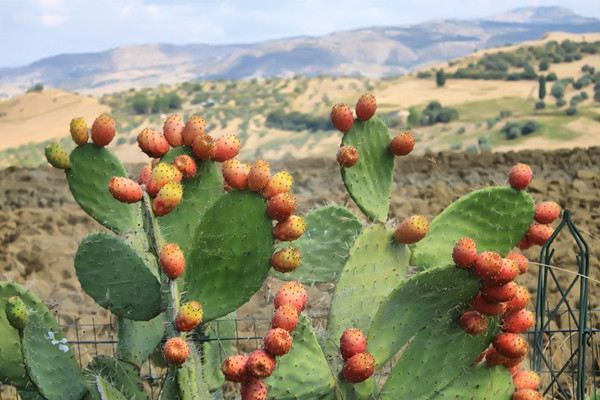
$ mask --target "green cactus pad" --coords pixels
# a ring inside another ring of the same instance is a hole
[[[127,177],[127,173],[118,159],[107,149],[98,147],[92,144],[85,144],[74,149],[70,157],[71,167],[66,174],[70,189],[75,199],[82,209],[104,226],[118,233],[122,233],[141,229],[142,222],[139,205],[122,203],[113,198],[108,189],[108,183],[113,176],[120,176]]]
[[[438,391],[442,389],[470,369],[475,358],[488,347],[493,338],[499,331],[497,324],[491,323],[486,334],[473,336],[466,334],[458,324],[460,313],[453,313],[451,317],[434,322],[425,329],[418,332],[408,345],[395,365],[380,393],[380,399],[385,400],[430,398]]]
[[[365,122],[356,120],[351,130],[343,136],[342,145],[353,145],[359,152],[359,162],[351,168],[341,168],[343,181],[349,193],[358,206],[372,221],[384,221],[387,217],[389,209],[393,176],[394,158],[388,147],[392,138],[386,125],[376,116]]]
[[[483,365],[471,369],[444,388],[430,399],[443,400],[454,400],[458,399],[471,400],[510,400],[514,391],[511,376],[507,369],[502,366],[491,368]]]
[[[290,352],[279,359],[277,367],[273,375],[265,380],[268,387],[268,398],[280,400],[307,400],[329,398],[334,390],[335,386],[335,381],[309,321],[305,316],[301,315],[297,326],[293,334],[293,346]]]
[[[162,313],[148,321],[135,321],[124,318],[119,318],[118,327],[118,336],[119,340],[118,345],[118,352],[119,358],[139,367],[146,361],[149,356],[159,344],[164,336],[165,324],[165,315]]]
[[[193,346],[190,346],[190,355],[188,359],[177,371],[177,380],[180,392],[181,400],[206,400],[212,398],[203,377],[202,363],[200,356],[197,351]]]
[[[299,239],[281,246],[282,247],[295,247],[300,249],[302,259],[300,267],[291,273],[280,273],[272,270],[270,275],[283,280],[297,280],[308,285],[316,283],[331,282],[336,282],[348,256],[348,251],[362,228],[362,224],[352,212],[344,207],[332,205],[318,208],[309,212],[304,216],[307,224],[307,232]]]
[[[126,362],[118,360],[114,358],[105,356],[98,356],[88,364],[86,368],[87,372],[95,376],[100,376],[104,379],[120,392],[128,399],[143,400],[148,400],[149,398],[143,388],[143,383],[140,378],[138,370],[132,365]]]
[[[80,243],[75,258],[75,269],[82,287],[100,306],[109,310],[116,315],[135,320],[150,320],[161,312],[161,299],[160,282],[148,268],[144,261],[132,247],[123,239],[107,233],[95,233],[88,236]]]
[[[452,263],[452,250],[456,241],[464,237],[470,237],[476,241],[478,251],[495,251],[504,255],[512,248],[516,246],[531,224],[534,213],[535,205],[531,195],[523,191],[517,191],[509,187],[492,187],[479,190],[466,195],[450,205],[431,222],[427,236],[415,245],[411,262],[414,265],[425,268]]]
[[[364,229],[361,235],[357,237],[350,251],[348,259],[342,271],[332,299],[328,328],[329,343],[336,343],[334,350],[337,354],[337,344],[342,333],[346,328],[355,327],[367,332],[380,304],[397,285],[406,278],[410,253],[406,246],[397,244],[393,240],[392,232],[381,225],[373,225]]]
[[[26,390],[22,389],[24,390],[18,390],[18,394],[20,399],[23,400],[45,400],[41,394],[35,390]]]
[[[106,380],[101,376],[96,376],[93,387],[90,390],[90,394],[92,399],[103,400],[129,400],[120,392]]]
[[[222,176],[219,167],[212,161],[203,161],[195,159],[197,166],[197,172],[194,178],[183,181],[184,192],[182,201],[174,211],[158,219],[166,241],[178,243],[186,255],[191,243],[190,238],[194,237],[195,231],[205,211],[224,193],[223,188]],[[169,151],[161,160],[172,163],[177,155],[186,154],[193,157],[193,153],[188,146],[180,146]]]
[[[376,395],[377,388],[374,376],[360,383],[352,383],[345,381],[342,374],[340,372],[339,377],[339,386],[340,390],[343,394],[342,398],[345,400],[378,400],[378,397]]]
[[[273,249],[272,222],[267,218],[265,201],[261,196],[253,192],[232,191],[219,198],[205,214],[198,227],[193,242],[192,252],[186,260],[185,282],[187,292],[184,296],[189,300],[198,300],[203,304],[205,322],[225,315],[236,309],[250,298],[262,285],[268,273]]]
[[[56,328],[56,323],[49,325],[44,313],[32,311],[29,316],[22,336],[23,354],[28,374],[42,395],[49,400],[80,400],[87,391],[87,383],[75,359],[71,346],[65,340],[62,331]]]
[[[167,374],[164,380],[160,394],[159,400],[181,400],[181,396],[178,385],[177,380],[177,371],[176,367],[169,367]]]
[[[221,361],[235,353],[231,340],[221,340],[218,338],[230,338],[235,337],[236,327],[236,314],[234,312],[221,319],[215,320],[203,325],[205,335],[218,340],[207,341],[202,344],[203,358],[203,373],[208,389],[212,392],[221,388],[225,380],[221,368]]]
[[[381,366],[395,354],[419,331],[427,326],[433,321],[448,315],[452,310],[460,308],[474,296],[480,287],[480,281],[472,276],[470,272],[452,265],[434,268],[420,273],[408,279],[393,290],[380,306],[369,329],[368,340],[368,350],[375,358],[377,365]]]

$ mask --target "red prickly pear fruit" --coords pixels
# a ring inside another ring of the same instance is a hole
[[[526,389],[533,390],[538,390],[541,384],[541,379],[540,375],[533,371],[518,371],[512,376],[514,387],[515,385],[516,390]]]
[[[143,193],[142,189],[139,184],[132,180],[127,178],[121,177],[112,177],[108,184],[108,188],[110,192],[114,198],[121,202],[128,203],[134,203],[139,201],[142,199]]]
[[[551,237],[554,231],[550,225],[544,224],[533,223],[530,227],[527,233],[528,239],[534,244],[541,246],[545,244],[547,240]]]
[[[475,275],[480,278],[484,279],[488,279],[492,278],[497,275],[500,270],[502,257],[498,253],[489,251],[485,251],[479,254],[478,254],[475,260],[473,270]]]
[[[292,332],[296,328],[298,321],[298,313],[297,309],[293,306],[289,304],[286,304],[276,308],[272,320],[272,328],[280,328]]]
[[[495,285],[497,286],[501,286],[512,281],[519,275],[520,271],[515,261],[507,258],[501,258],[500,264],[500,268],[497,274],[490,278],[485,281],[486,285],[491,286]]]
[[[486,332],[488,328],[488,322],[487,318],[483,315],[476,311],[467,311],[462,314],[460,318],[459,323],[461,327],[467,334],[474,335],[480,335]]]
[[[182,173],[184,179],[188,180],[193,178],[197,171],[197,167],[196,163],[193,158],[188,155],[180,155],[175,158],[174,164],[177,169]]]
[[[397,242],[405,244],[410,244],[415,243],[423,239],[426,235],[428,231],[429,225],[428,221],[424,215],[414,215],[405,219],[396,229],[394,233],[394,237]]]
[[[163,134],[170,146],[175,147],[181,146],[183,144],[183,140],[182,133],[185,125],[180,115],[172,114],[167,117],[163,125]]]
[[[70,123],[70,133],[73,140],[77,145],[82,145],[87,143],[89,139],[89,135],[88,128],[86,121],[82,118],[73,118]]]
[[[280,171],[271,177],[268,182],[263,192],[263,196],[268,199],[277,195],[281,193],[287,192],[291,190],[293,183],[293,177],[286,171]]]
[[[253,191],[257,191],[258,192],[264,189],[267,185],[271,176],[270,165],[267,161],[263,160],[258,160],[251,166],[248,178],[248,188]]]
[[[357,328],[347,328],[343,333],[340,338],[340,351],[344,360],[347,360],[357,354],[365,352],[367,347],[367,340],[365,336],[361,330]]]
[[[389,148],[392,153],[396,156],[403,156],[407,155],[413,151],[416,141],[413,135],[409,132],[403,132],[403,133],[396,135],[389,144]]]
[[[500,354],[491,346],[486,353],[486,362],[488,366],[492,367],[500,365],[504,365],[508,368],[517,367],[523,360],[523,358],[514,358],[514,359],[506,357]]]
[[[165,275],[171,279],[175,279],[179,277],[183,272],[185,268],[185,259],[184,254],[180,247],[175,243],[168,243],[163,246],[160,252],[159,256],[159,260],[162,270]]]
[[[295,308],[298,314],[304,310],[308,301],[308,295],[303,285],[296,281],[292,281],[282,285],[275,295],[274,302],[274,306],[276,309],[285,305],[290,305]]]
[[[513,333],[501,333],[496,336],[493,341],[493,345],[497,352],[504,356],[508,358],[518,358],[522,357],[526,355],[528,349],[528,345],[526,340],[522,337],[517,334]]]
[[[254,378],[252,378],[242,384],[241,393],[241,400],[267,400],[267,396],[268,392],[266,384],[262,380]]]
[[[165,343],[163,347],[163,354],[167,362],[172,365],[179,365],[184,363],[187,359],[189,355],[189,347],[187,343],[183,338],[177,337],[170,337]]]
[[[272,255],[271,260],[271,266],[277,271],[283,273],[288,273],[294,271],[301,263],[301,251],[297,248],[286,248],[277,251]]]
[[[506,258],[510,259],[516,262],[517,265],[519,269],[519,273],[522,274],[527,273],[529,261],[528,260],[524,255],[517,251],[512,251],[507,254]]]
[[[146,185],[150,182],[152,174],[152,167],[149,165],[145,165],[140,172],[138,179],[138,183],[141,184]]]
[[[346,134],[352,127],[354,123],[354,117],[352,111],[349,107],[344,104],[339,103],[333,106],[330,116],[332,124],[336,129]]]
[[[518,244],[518,248],[522,250],[524,250],[528,249],[533,246],[533,244],[527,236],[526,234],[519,242]]]
[[[546,201],[536,205],[535,209],[535,213],[534,217],[535,221],[541,224],[549,224],[553,222],[560,217],[561,208],[560,205],[553,201]]]
[[[264,338],[264,348],[270,355],[275,356],[281,356],[287,354],[291,349],[293,343],[293,339],[288,331],[280,328],[275,328],[268,331]]]
[[[233,188],[239,190],[243,190],[247,188],[248,181],[248,177],[250,170],[250,166],[236,159],[229,159],[224,162],[222,171],[225,182]]]
[[[245,382],[248,378],[248,370],[247,368],[248,356],[243,354],[237,354],[229,357],[225,359],[221,367],[222,372],[227,380],[233,382]]]
[[[283,221],[290,217],[296,210],[296,198],[293,193],[289,192],[284,192],[270,198],[267,203],[267,213],[271,219],[279,221]]]
[[[534,316],[532,312],[528,310],[524,309],[519,310],[510,312],[503,315],[502,320],[502,327],[503,331],[513,333],[525,333],[534,326],[535,322]]]
[[[343,375],[345,380],[352,383],[357,383],[362,382],[372,376],[375,368],[375,361],[373,357],[370,353],[365,352],[354,355],[345,362],[343,370]]]
[[[526,389],[519,389],[514,392],[512,396],[512,400],[543,400],[543,394],[536,390]]]
[[[263,349],[259,349],[254,351],[249,355],[247,364],[248,372],[253,376],[257,378],[265,378],[271,375],[275,368],[276,364],[276,359]]]
[[[294,215],[292,215],[284,221],[279,222],[273,229],[273,234],[275,238],[281,241],[292,241],[297,239],[301,237],[304,233],[306,229],[306,224],[304,218]]]
[[[488,303],[480,292],[476,294],[476,295],[471,302],[471,306],[478,312],[482,314],[491,316],[503,314],[506,308],[506,303]]]
[[[104,147],[110,143],[114,137],[116,133],[116,124],[113,118],[106,114],[102,114],[94,120],[91,128],[91,132],[92,140],[95,145],[99,147]]]
[[[216,149],[216,144],[212,136],[208,135],[202,135],[195,138],[192,144],[192,148],[195,156],[201,160],[206,161],[214,158]]]
[[[147,184],[147,191],[152,195],[156,195],[161,188],[168,183],[175,182],[177,178],[177,174],[178,170],[173,165],[162,162],[159,162],[152,170],[151,178]]]
[[[205,119],[197,115],[192,115],[186,123],[181,133],[182,137],[182,140],[185,145],[191,146],[195,139],[200,136],[204,135],[206,124]]]
[[[519,190],[525,190],[530,183],[532,179],[533,175],[532,171],[529,165],[521,163],[518,163],[512,167],[509,173],[508,178],[510,186],[514,189]]]
[[[477,249],[475,241],[471,238],[465,237],[466,238],[459,239],[454,246],[452,255],[454,263],[458,266],[462,268],[470,268],[474,263],[477,256]]]
[[[529,292],[526,287],[517,285],[516,291],[514,296],[506,303],[506,312],[518,311],[525,308],[529,305],[530,301],[530,296]]]
[[[153,130],[149,128],[145,128],[137,135],[137,141],[138,145],[142,151],[150,157],[155,158],[159,158],[168,152],[169,148],[169,144],[165,138],[162,133]]]
[[[215,153],[213,159],[218,162],[223,162],[227,160],[232,159],[238,155],[240,150],[240,142],[239,138],[235,135],[231,134],[218,138],[215,143]]]
[[[518,284],[512,281],[500,286],[496,286],[495,284],[489,284],[487,281],[483,284],[481,292],[486,301],[490,303],[496,303],[507,302],[511,300],[517,294]]]
[[[511,375],[511,376],[515,376],[513,375],[518,371],[520,367],[519,365],[514,365],[516,366],[509,367],[508,370]]]
[[[371,94],[363,94],[356,103],[355,110],[358,119],[363,122],[368,120],[375,114],[377,107],[376,98]]]
[[[188,302],[187,302],[180,307],[177,313],[176,319],[176,323],[177,329],[181,332],[187,332],[191,331],[197,327],[202,321],[203,315],[202,305],[197,301],[193,300]]]
[[[359,154],[357,150],[354,146],[348,145],[344,145],[338,149],[336,157],[339,165],[343,167],[348,168],[354,166],[359,160]]]
[[[175,209],[180,203],[182,199],[183,193],[183,188],[181,184],[176,182],[170,182],[165,185],[161,188],[156,196],[153,201],[153,208],[155,215],[159,216],[163,216],[169,213]]]

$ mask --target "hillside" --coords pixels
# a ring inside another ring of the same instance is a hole
[[[286,38],[252,44],[228,45],[190,44],[186,45],[152,44],[117,48],[97,53],[59,55],[43,59],[22,67],[0,69],[0,98],[21,93],[35,82],[72,91],[99,94],[125,90],[131,88],[154,87],[160,84],[175,84],[184,81],[202,79],[242,79],[256,77],[279,77],[332,75],[337,76],[358,75],[373,78],[397,76],[429,64],[464,56],[478,50],[538,38],[551,31],[562,31],[574,33],[600,32],[600,20],[577,15],[565,8],[553,7],[527,7],[477,20],[451,20],[431,21],[405,26],[370,27],[348,31],[334,32],[323,36]]]

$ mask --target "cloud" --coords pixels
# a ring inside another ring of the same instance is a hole
[[[66,20],[66,16],[58,14],[44,14],[40,15],[40,21],[42,26],[49,27],[56,27],[62,25]]]

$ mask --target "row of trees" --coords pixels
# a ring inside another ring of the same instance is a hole
[[[135,94],[131,99],[131,105],[132,109],[135,114],[162,113],[180,109],[182,106],[182,100],[176,92],[172,92],[164,94],[157,94],[152,100],[144,93],[139,92]]]

